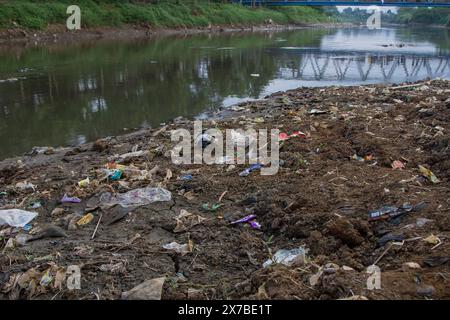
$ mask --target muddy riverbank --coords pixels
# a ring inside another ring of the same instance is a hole
[[[259,25],[231,25],[217,26],[213,25],[203,28],[163,28],[151,26],[133,25],[114,27],[85,28],[80,30],[70,31],[63,25],[51,25],[45,31],[32,30],[28,30],[20,28],[0,30],[0,45],[22,44],[31,43],[43,44],[79,42],[97,39],[112,40],[125,40],[140,39],[178,35],[190,35],[210,33],[214,34],[226,32],[260,32],[293,30],[307,28],[343,28],[358,27],[350,23],[335,23],[299,24],[279,25],[270,23]]]
[[[162,289],[156,284],[151,293],[163,299],[256,299],[446,299],[450,298],[450,250],[449,155],[450,81],[436,80],[392,87],[378,85],[351,87],[303,88],[275,94],[263,100],[248,102],[211,114],[212,118],[203,122],[203,128],[277,128],[289,135],[296,131],[304,133],[283,141],[280,147],[281,168],[275,176],[261,176],[257,170],[246,176],[239,175],[248,165],[174,165],[169,158],[174,144],[170,138],[170,130],[178,128],[192,129],[193,121],[180,118],[159,128],[142,130],[128,135],[110,137],[73,148],[54,149],[46,148],[36,149],[28,155],[0,162],[0,210],[20,209],[39,213],[24,227],[0,226],[0,298],[5,299],[118,299],[129,296],[124,293],[147,280],[164,277]],[[157,193],[160,201],[133,207],[121,207],[128,191],[148,187],[165,189],[145,189]],[[300,248],[307,253],[289,266],[277,264],[264,268],[263,264],[280,250]],[[81,290],[68,290],[65,281],[67,268],[74,265],[81,269]],[[368,267],[374,264],[381,269],[381,289],[367,290]],[[230,223],[252,214],[259,225]],[[378,210],[383,219],[370,221],[369,212]],[[78,199],[62,199],[65,194]]]

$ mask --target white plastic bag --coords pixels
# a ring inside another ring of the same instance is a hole
[[[0,225],[2,225],[6,224],[13,227],[23,227],[35,218],[38,214],[39,213],[26,211],[18,209],[8,209],[4,210],[0,210]]]
[[[277,251],[273,257],[265,262],[264,261],[263,267],[266,268],[274,264],[282,264],[287,266],[291,266],[297,263],[304,263],[306,254],[308,250],[301,247],[300,248],[289,250],[281,249]]]

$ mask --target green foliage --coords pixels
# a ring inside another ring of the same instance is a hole
[[[373,11],[364,9],[348,7],[341,12],[335,13],[335,17],[340,21],[344,22],[357,23],[366,23],[367,19],[373,14]],[[381,17],[382,23],[397,23],[396,19],[397,15],[389,9],[387,12],[382,12]]]
[[[398,9],[397,13],[389,11],[387,12],[382,12],[382,23],[414,24],[428,24],[441,25],[449,23],[450,9],[446,8],[407,8],[403,7]],[[340,12],[333,14],[340,21],[356,23],[364,23],[373,12],[364,10],[366,9],[352,8],[349,7]]]
[[[195,1],[159,0],[124,1],[114,0],[81,0],[76,2],[81,9],[83,27],[110,26],[117,26],[125,24],[142,24],[159,27],[202,27],[211,25],[248,25],[261,24],[270,19],[274,22],[279,24],[292,23],[309,23],[330,21],[329,16],[320,9],[305,7],[277,8],[278,9],[259,8],[255,9],[234,4],[224,4],[213,1],[199,0]],[[0,28],[20,27],[34,29],[44,29],[50,24],[64,24],[67,18],[66,9],[74,1],[64,0],[43,1],[39,0],[0,0]]]
[[[440,24],[448,24],[450,21],[450,9],[446,8],[399,8],[397,16],[397,21],[400,23],[409,24],[413,23],[426,24],[433,24],[437,25]]]
[[[279,12],[284,14],[287,18],[287,23],[317,23],[327,21],[334,21],[335,19],[329,15],[326,14],[323,10],[319,8],[307,7],[297,7],[293,6],[291,7],[282,7],[277,9]]]

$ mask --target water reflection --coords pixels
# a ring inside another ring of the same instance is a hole
[[[281,33],[206,35],[184,38],[167,38],[136,42],[107,43],[88,43],[72,46],[55,45],[45,48],[0,47],[0,158],[29,151],[33,146],[77,144],[104,136],[121,133],[122,129],[156,125],[178,116],[195,116],[210,108],[237,103],[245,99],[256,99],[273,92],[303,86],[389,82],[421,79],[427,77],[450,77],[449,50],[449,32],[445,30],[419,30],[391,29],[371,31],[362,29],[348,30],[301,30]]]
[[[427,78],[445,77],[449,75],[450,65],[450,57],[433,57],[398,55],[390,55],[356,54],[343,56],[337,53],[322,53],[321,51],[313,52],[309,50],[299,50],[291,53],[293,57],[286,62],[287,57],[279,58],[285,61],[280,67],[277,76],[284,79],[315,80],[321,80],[325,82],[334,81],[343,84],[350,82],[389,82],[410,81]]]

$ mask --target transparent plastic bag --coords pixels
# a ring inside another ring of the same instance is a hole
[[[144,188],[136,189],[120,194],[113,194],[108,192],[101,195],[99,205],[102,207],[110,207],[118,204],[124,207],[134,207],[146,205],[150,204],[154,202],[162,202],[171,200],[171,192],[163,188],[159,187],[156,188],[152,187],[148,187]]]
[[[6,225],[4,224],[14,227],[23,227],[26,225],[35,218],[38,214],[39,213],[26,211],[18,209],[7,209],[5,210],[0,210],[0,225]]]
[[[301,247],[294,249],[290,250],[282,249],[278,250],[272,258],[273,259],[268,259],[265,263],[264,261],[263,267],[266,268],[274,264],[282,264],[287,266],[291,266],[297,263],[305,261],[305,257],[307,252],[308,251]]]

